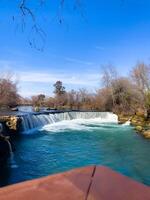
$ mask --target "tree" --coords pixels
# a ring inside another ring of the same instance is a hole
[[[53,85],[55,89],[54,88],[54,93],[56,96],[60,96],[64,94],[65,94],[66,90],[65,92],[65,87],[63,85],[61,81],[58,81]]]
[[[53,85],[54,87],[55,100],[56,104],[55,103],[56,108],[60,107],[58,108],[62,107],[61,108],[66,104],[67,100],[67,94],[65,90],[65,87],[64,87],[62,82],[60,81],[58,81]]]
[[[137,90],[138,91],[141,98],[141,102],[140,107],[144,109],[145,111],[146,116],[148,114],[147,111],[150,110],[149,104],[150,105],[149,101],[150,85],[150,66],[144,63],[145,62],[140,62],[138,63],[137,63],[135,67],[132,69],[131,74],[131,78],[133,82],[134,83]]]
[[[145,95],[145,106],[147,110],[147,114],[149,118],[150,115],[150,91],[147,91]]]
[[[34,106],[38,106],[39,107],[44,106],[45,96],[44,94],[38,94],[40,95],[33,96],[31,97],[32,101],[32,105]]]
[[[114,93],[112,84],[114,80],[116,80],[118,76],[118,74],[114,66],[110,64],[102,66],[102,75],[101,79],[102,81],[102,85],[106,88],[107,88],[108,91],[109,89],[112,97],[113,106],[115,106],[115,101],[113,93],[114,95]]]
[[[0,107],[5,107],[7,108],[16,106],[19,103],[20,97],[18,93],[17,82],[13,81],[12,79],[12,75],[8,75],[8,73],[6,76],[2,76],[0,79]]]
[[[140,101],[139,95],[135,87],[131,81],[127,78],[123,77],[119,77],[119,78],[115,80],[112,82],[113,92],[114,99],[115,103],[114,110],[118,112],[124,112],[126,113],[135,112],[136,107],[135,107]]]
[[[51,97],[49,97],[45,99],[45,107],[46,105],[49,109],[53,109],[55,106],[55,98]]]
[[[37,17],[36,12],[34,7],[39,8],[43,9],[41,8],[49,1],[45,0],[40,0],[34,1],[31,3],[27,0],[19,0],[18,3],[17,7],[19,10],[20,11],[19,20],[21,20],[21,27],[22,31],[24,31],[27,23],[28,24],[31,24],[31,27],[29,27],[28,41],[30,46],[40,51],[43,51],[45,45],[46,37],[46,33],[45,31],[39,23],[39,21],[43,21],[43,19],[37,20],[43,15]],[[58,7],[58,9],[56,11],[56,20],[61,24],[62,24],[64,20],[63,16],[63,12],[65,5],[66,2],[69,3],[65,0],[58,0],[58,2],[55,2]],[[82,1],[84,0],[72,0],[70,4],[74,9],[78,9],[80,12],[82,17],[83,17],[82,6]],[[18,17],[18,14],[16,18],[15,13],[12,18],[14,22]]]
[[[101,66],[102,76],[101,75],[102,84],[104,87],[109,88],[112,86],[112,81],[116,79],[118,76],[118,74],[116,68],[111,64],[106,64],[108,65],[103,65]]]
[[[67,104],[69,108],[70,109],[76,108],[75,107],[77,98],[76,100],[76,91],[75,90],[71,90],[71,91],[67,93]]]
[[[39,104],[40,106],[44,106],[45,96],[44,94],[40,94],[39,96],[38,94],[38,98]]]
[[[97,110],[106,111],[112,111],[113,109],[113,105],[112,96],[110,88],[105,88],[105,87],[96,91],[95,101],[94,104],[95,102],[95,107]]]
[[[111,110],[115,112],[135,112],[141,100],[141,96],[138,91],[137,88],[133,82],[133,80],[128,79],[130,78],[122,77],[118,76],[118,75],[115,69],[112,65],[105,65],[107,66],[103,67],[102,81],[104,88],[98,91],[97,98],[99,99],[101,108],[102,107],[104,107],[104,110]],[[143,91],[143,88],[140,90]],[[146,82],[145,85],[147,85]]]
[[[20,97],[20,101],[19,105],[32,105],[31,98],[27,97],[23,98],[25,97]]]
[[[83,109],[89,109],[91,106],[91,96],[85,88],[83,88],[79,90],[79,98],[82,110]]]
[[[150,89],[150,66],[146,64],[143,62],[139,62],[139,64],[138,62],[134,68],[133,68],[131,72],[131,76],[133,81],[137,87],[141,92],[144,96],[145,92],[145,91],[149,91]]]

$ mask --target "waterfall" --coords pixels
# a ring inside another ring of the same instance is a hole
[[[129,119],[127,122],[126,120],[126,122],[121,125],[123,126],[129,126],[131,123]]]
[[[1,122],[0,125],[0,133],[2,138],[8,143],[9,151],[10,155],[13,153],[11,144],[9,140],[9,136],[5,136],[2,134],[3,130],[3,126]]]
[[[108,122],[117,123],[118,121],[118,116],[112,113],[108,112],[77,112],[73,111],[71,112],[54,113],[44,114],[30,114],[22,116],[21,115],[22,123],[22,132],[24,132],[26,133],[30,131],[34,131],[36,129],[44,126],[50,124],[55,123],[66,120],[81,119],[93,119],[97,118],[99,121],[100,122]]]
[[[9,140],[7,139],[4,140],[8,143],[9,148],[9,152],[11,156],[13,153],[11,144]]]
[[[8,143],[10,155],[9,160],[9,164],[11,168],[18,168],[17,164],[16,163],[14,158],[14,154],[12,148],[12,146],[9,140],[10,139],[5,138],[5,141]]]

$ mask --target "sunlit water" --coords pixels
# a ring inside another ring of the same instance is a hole
[[[15,141],[16,150],[13,156],[13,161],[16,167],[11,166],[11,162],[8,163],[7,168],[4,169],[2,178],[0,179],[1,185],[6,185],[40,177],[72,169],[77,167],[81,167],[94,164],[107,166],[145,184],[150,185],[150,159],[149,155],[150,149],[150,142],[144,139],[139,135],[136,134],[131,126],[124,126],[113,123],[101,123],[97,120],[78,120],[64,121],[45,126],[39,130],[27,135],[23,135]]]

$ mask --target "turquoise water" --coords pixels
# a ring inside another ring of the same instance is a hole
[[[102,123],[91,121],[84,121],[75,120],[69,121],[61,122],[46,126],[42,129],[38,130],[31,134],[20,136],[15,142],[16,151],[3,171],[3,175],[0,181],[2,186],[23,181],[65,171],[73,168],[96,164],[99,165],[105,165],[134,179],[145,184],[150,185],[150,159],[149,155],[150,149],[150,142],[144,139],[139,135],[136,134],[131,126],[124,126],[116,124]]]

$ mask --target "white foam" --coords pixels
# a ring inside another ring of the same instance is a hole
[[[49,132],[63,132],[67,130],[88,130],[86,131],[90,130],[90,127],[85,127],[87,126],[83,125],[81,121],[79,123],[79,120],[64,120],[66,121],[62,121],[55,123],[47,125],[46,125],[42,128],[41,129],[41,130],[45,130]]]
[[[131,123],[129,119],[128,121],[127,121],[123,124],[121,125],[124,126],[130,126]]]
[[[22,126],[23,130],[22,132],[26,134],[31,134],[38,129],[45,130],[53,130],[54,132],[58,129],[60,131],[65,130],[63,129],[82,130],[90,130],[91,128],[85,125],[90,123],[91,124],[110,123],[118,123],[118,116],[112,113],[106,112],[65,112],[63,113],[58,113],[46,115],[47,114],[42,114],[36,115],[32,114],[26,115],[22,117]]]
[[[65,120],[55,123],[47,125],[46,125],[39,130],[43,131],[44,130],[50,132],[63,132],[68,130],[87,131],[91,131],[95,129],[99,129],[101,126],[101,128],[106,125],[108,126],[108,122],[106,121],[104,121],[102,122],[101,118],[97,118],[93,119],[77,119],[69,120]],[[115,123],[114,123],[109,126],[119,126]],[[95,127],[93,126],[96,125]]]

